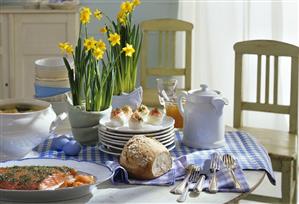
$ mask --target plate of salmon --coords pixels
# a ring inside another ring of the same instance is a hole
[[[1,162],[0,165],[0,200],[5,201],[30,202],[46,202],[67,200],[81,197],[90,193],[92,189],[113,176],[113,173],[109,167],[91,162],[71,160],[64,160],[48,158],[32,158],[20,160]]]

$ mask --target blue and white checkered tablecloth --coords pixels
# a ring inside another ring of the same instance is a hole
[[[51,149],[53,136],[52,136],[42,144],[34,149],[39,153],[39,157],[66,159],[73,159],[96,162],[97,163],[103,163],[111,167],[114,171],[115,175],[112,179],[113,183],[123,182],[133,184],[156,185],[173,185],[175,181],[183,178],[185,174],[185,167],[191,163],[199,165],[203,167],[212,154],[215,152],[222,154],[230,154],[236,158],[238,163],[237,168],[235,171],[237,177],[240,181],[242,189],[239,190],[232,188],[233,182],[226,168],[218,172],[217,175],[219,182],[219,187],[220,191],[237,192],[239,191],[244,192],[250,191],[244,175],[242,169],[251,170],[262,170],[266,172],[271,183],[275,186],[275,178],[270,159],[265,148],[261,145],[251,136],[244,132],[235,131],[233,132],[226,132],[225,136],[226,144],[224,147],[211,150],[201,150],[188,147],[182,144],[182,132],[176,131],[176,147],[171,153],[174,161],[172,170],[160,177],[156,179],[144,181],[136,180],[129,178],[127,172],[119,165],[117,156],[110,155],[99,151],[97,146],[83,146],[82,150],[78,156],[66,156],[63,152],[59,152]],[[203,186],[207,187],[208,183],[208,178]]]

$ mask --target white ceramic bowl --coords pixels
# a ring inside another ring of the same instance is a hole
[[[33,99],[5,99],[0,101],[0,108],[7,105],[16,104],[24,104],[32,106],[37,106],[41,107],[40,110],[30,112],[16,113],[0,113],[0,160],[18,159],[23,157],[30,152],[36,146],[41,143],[48,138],[51,124],[56,119],[56,115],[52,108],[52,106],[50,103]]]
[[[52,71],[52,70],[56,71],[57,70],[65,70],[65,65],[62,57],[52,57],[48,58],[45,58],[39,59],[35,61],[35,66],[37,69],[48,70]]]
[[[48,87],[63,88],[70,88],[69,80],[68,79],[60,80],[45,80],[35,79],[35,84],[39,85],[40,86]]]
[[[67,70],[62,57],[50,57],[52,58],[47,58],[39,59],[35,61],[35,73],[38,78],[42,79],[44,78],[45,79],[68,78],[68,75]],[[73,65],[73,63],[71,59],[69,59],[69,62],[72,67]]]

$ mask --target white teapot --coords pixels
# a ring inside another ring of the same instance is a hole
[[[184,126],[183,133],[184,131],[183,143],[189,147],[205,149],[210,149],[219,147],[224,146],[225,142],[224,136],[225,132],[225,126],[223,120],[223,111],[224,105],[228,105],[228,100],[222,97],[219,92],[212,90],[208,89],[208,85],[202,84],[200,90],[183,91],[178,97],[178,104],[179,110],[184,119]],[[185,99],[185,104],[183,103],[183,99]]]

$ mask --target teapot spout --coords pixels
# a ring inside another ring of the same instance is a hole
[[[216,97],[212,98],[211,102],[214,107],[215,108],[217,113],[220,115],[222,114],[224,105],[227,105],[228,104],[228,100],[225,98],[219,97]]]

